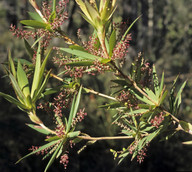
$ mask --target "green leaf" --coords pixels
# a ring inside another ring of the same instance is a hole
[[[16,164],[23,160],[24,159],[30,156],[31,155],[36,154],[38,152],[43,150],[52,146],[58,142],[58,140],[54,141],[53,141],[42,146],[38,149],[34,151],[33,151],[30,153],[26,155],[17,161]],[[62,143],[62,142],[61,141],[61,143]]]
[[[20,23],[34,28],[37,29],[48,29],[49,30],[50,29],[50,25],[43,22],[38,21],[34,20],[24,20],[20,21]]]
[[[129,112],[130,115],[137,114],[143,114],[150,111],[148,110],[150,109],[136,109],[138,110],[133,110]]]
[[[114,29],[110,37],[109,42],[109,56],[111,57],[113,54],[113,50],[116,44],[116,30]]]
[[[163,71],[162,76],[159,90],[159,95],[160,95],[163,89],[164,85],[164,73]]]
[[[159,92],[160,86],[159,88],[159,83],[156,71],[155,65],[153,65],[153,82],[154,84],[155,96],[156,94],[158,98],[159,96]]]
[[[58,136],[54,136],[46,139],[44,140],[49,142],[61,139],[62,138]]]
[[[69,116],[67,125],[66,129],[66,133],[68,133],[70,129],[72,122],[73,118],[74,119],[77,112],[80,101],[81,94],[82,88],[82,86],[81,86],[78,93],[77,97],[74,97],[73,100]]]
[[[75,131],[73,132],[69,132],[67,135],[67,137],[71,139],[76,137],[80,135],[78,134],[82,133],[79,131]]]
[[[32,60],[34,53],[34,51],[31,47],[26,39],[24,39],[24,42],[26,50],[31,60]]]
[[[107,64],[107,63],[111,62],[111,59],[100,58],[100,62],[103,64]]]
[[[36,57],[36,61],[34,74],[32,86],[31,91],[31,97],[33,98],[34,95],[36,90],[38,89],[39,81],[40,72],[41,66],[41,56],[40,52],[41,54],[40,49],[40,43],[39,43]]]
[[[17,82],[14,76],[10,73],[9,76],[10,79],[15,92],[20,102],[24,103],[26,98],[22,91],[21,91],[20,87]]]
[[[95,25],[98,20],[99,22],[99,14],[97,10],[89,4],[90,3],[86,1],[84,2],[87,10],[91,19],[91,21],[93,21],[94,23]]]
[[[36,40],[31,47],[33,48],[36,44],[40,42],[40,40],[46,35],[43,34],[42,36],[37,39]]]
[[[81,0],[76,0],[76,2],[79,6],[83,12],[84,13],[83,17],[86,17],[88,20],[89,21],[91,22],[90,25],[92,22],[92,18],[91,17],[84,2]]]
[[[32,19],[33,19],[42,23],[44,23],[44,20],[40,17],[38,13],[34,12],[28,12],[28,13]]]
[[[122,106],[123,105],[119,102],[114,102],[112,103],[99,106],[99,108],[103,108],[112,109],[117,108]]]
[[[48,81],[50,77],[51,69],[46,76],[44,80],[44,81],[39,89],[38,88],[37,94],[35,94],[32,100],[33,102],[37,102],[35,101],[40,98],[42,93],[47,85]]]
[[[144,90],[151,99],[155,102],[156,102],[156,105],[158,103],[159,99],[153,92],[153,91],[148,88],[144,89]]]
[[[46,65],[50,54],[52,50],[53,49],[50,49],[47,54],[41,66],[39,74],[39,78],[37,90],[38,89],[41,87],[42,80],[43,82],[43,77],[45,70]]]
[[[165,99],[168,93],[167,89],[163,94],[160,99],[159,105],[161,105]]]
[[[53,0],[52,12],[55,12],[56,8],[56,0]]]
[[[51,134],[51,133],[40,126],[38,125],[30,124],[26,124],[26,125],[35,130],[39,132],[40,133],[47,135]]]
[[[179,108],[179,107],[181,103],[181,95],[183,90],[185,86],[187,81],[186,81],[180,86],[182,87],[180,87],[175,100],[174,105],[175,107]]]
[[[184,121],[180,120],[179,123],[184,130],[184,131],[189,132],[190,127],[190,123],[188,123]]]
[[[124,40],[132,27],[137,21],[141,16],[140,16],[136,18],[128,28],[124,34],[121,40],[121,41],[125,41]]]
[[[69,48],[72,49],[78,50],[86,52],[86,50],[82,47],[78,45],[70,45]]]
[[[76,62],[66,63],[66,65],[74,67],[72,66],[90,66],[94,64],[93,61],[80,61]]]
[[[22,65],[21,65],[20,61],[18,61],[17,72],[17,77],[18,83],[20,87],[20,88],[24,94],[26,98],[28,95],[30,95],[30,93],[29,82],[25,72],[23,69]]]
[[[25,105],[19,102],[18,100],[11,96],[7,94],[0,92],[0,96],[2,96],[3,97],[11,103],[14,104],[23,109],[28,109]]]
[[[65,141],[66,143],[66,139],[64,138],[60,143],[52,156],[47,165],[44,171],[45,172],[47,172],[48,168],[51,166],[55,159],[57,154],[64,143]]]
[[[55,9],[51,14],[49,18],[49,23],[53,23],[55,18],[56,18],[56,14]]]
[[[16,78],[16,72],[14,63],[12,59],[11,53],[10,49],[8,55],[8,56],[10,68],[11,68],[11,71],[14,77]]]
[[[99,60],[100,58],[100,57],[90,54],[84,51],[74,49],[66,48],[58,48],[62,51],[66,51],[65,52],[69,53],[78,57],[81,57],[82,59],[93,60],[97,60],[95,59]]]

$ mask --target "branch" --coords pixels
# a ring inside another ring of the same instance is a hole
[[[118,101],[116,98],[103,94],[93,90],[92,89],[84,88],[88,93],[91,93],[105,98],[110,99],[114,101]]]
[[[101,140],[112,140],[127,139],[131,139],[135,137],[130,136],[121,136],[107,137],[98,137],[84,136],[78,136],[78,138],[86,140],[96,140],[94,141]]]

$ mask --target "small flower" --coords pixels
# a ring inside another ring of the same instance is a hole
[[[152,125],[156,127],[157,128],[158,128],[164,119],[163,112],[161,112],[161,113],[157,115],[150,121]]]
[[[69,160],[68,153],[67,155],[66,153],[62,155],[60,159],[60,163],[63,164],[65,169],[66,169],[69,162]]]

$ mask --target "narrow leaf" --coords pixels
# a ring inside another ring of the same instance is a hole
[[[54,141],[53,141],[42,146],[38,149],[34,151],[33,151],[30,153],[26,155],[17,161],[16,164],[23,160],[24,159],[30,156],[31,155],[35,154],[40,151],[50,147],[58,142],[58,140]],[[62,142],[61,141],[61,143],[62,143]]]
[[[34,50],[32,49],[30,45],[26,39],[24,39],[24,42],[26,50],[31,60],[32,60],[34,54]]]
[[[22,65],[21,65],[20,61],[18,61],[17,72],[17,77],[18,83],[20,87],[20,88],[24,94],[26,98],[29,94],[30,96],[29,82],[25,72],[23,69]]]
[[[40,17],[38,13],[34,12],[28,12],[28,13],[32,19],[38,21],[42,23],[44,23],[44,20]]]
[[[60,143],[52,156],[47,165],[44,171],[45,172],[47,172],[48,168],[51,166],[55,159],[57,154],[64,143],[65,141],[66,143],[66,139],[64,138]]]
[[[45,29],[51,28],[50,27],[50,25],[39,21],[33,20],[23,20],[21,21],[20,22],[20,23],[34,28],[37,29],[42,29],[40,28]]]
[[[8,55],[9,63],[11,70],[12,73],[15,78],[16,78],[16,72],[14,62],[11,55],[11,51],[9,49]]]
[[[41,126],[32,124],[26,124],[26,125],[35,130],[39,132],[40,133],[47,135],[52,134],[50,132],[42,128]]]
[[[0,96],[2,96],[3,97],[11,103],[14,104],[23,109],[28,109],[25,105],[19,102],[18,100],[11,96],[7,94],[0,92]]]
[[[136,18],[128,28],[124,34],[121,40],[121,41],[125,41],[124,40],[132,27],[137,21],[141,16],[140,16]]]
[[[116,30],[114,29],[110,37],[109,42],[109,56],[111,57],[113,53],[113,50],[116,44]]]
[[[40,49],[40,43],[39,43],[36,57],[36,61],[34,74],[32,86],[31,91],[31,96],[33,99],[34,94],[38,87],[39,83],[39,79],[41,64],[41,56],[40,52],[41,54]]]
[[[83,59],[94,60],[98,59],[98,61],[100,57],[93,55],[83,51],[74,49],[66,48],[60,48],[60,50],[64,51],[73,55],[83,58]]]

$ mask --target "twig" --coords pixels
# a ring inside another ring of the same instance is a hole
[[[103,94],[95,91],[91,89],[85,88],[89,94],[90,93],[91,93],[102,97],[116,101],[118,101],[116,98]]]
[[[131,139],[135,137],[130,136],[121,136],[107,137],[97,137],[83,136],[78,136],[78,138],[86,140],[96,140],[94,141],[101,140],[112,140],[127,139]]]

